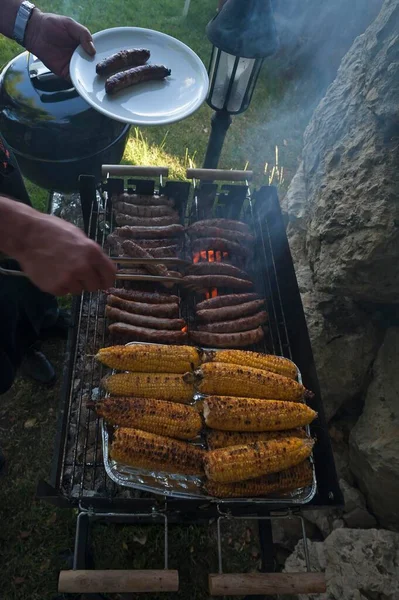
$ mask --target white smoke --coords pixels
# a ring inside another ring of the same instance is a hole
[[[276,25],[280,40],[280,47],[276,54],[266,61],[255,92],[253,105],[248,116],[249,125],[244,140],[239,140],[243,155],[256,157],[249,167],[259,172],[264,164],[274,160],[275,146],[279,146],[281,165],[291,165],[284,173],[287,184],[295,173],[297,164],[295,158],[301,154],[302,135],[314,109],[335,77],[341,61],[357,36],[362,34],[377,15],[384,0],[302,0],[298,2],[291,0],[273,0]]]

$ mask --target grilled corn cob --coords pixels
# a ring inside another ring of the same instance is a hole
[[[135,344],[127,346],[114,346],[100,349],[96,355],[96,359],[110,368],[127,371],[146,372],[183,373],[193,370],[199,366],[200,362],[200,358],[198,350],[189,346],[177,346],[173,345],[169,346],[141,344]]]
[[[103,379],[102,384],[109,394],[119,396],[134,396],[146,398],[155,398],[172,401],[186,403],[192,400],[194,390],[194,385],[190,381],[190,377],[186,377],[186,375],[193,375],[189,373],[184,375],[172,373],[118,373]]]
[[[310,439],[288,438],[284,439],[254,442],[250,444],[213,450],[205,454],[204,462],[206,475],[211,481],[226,483],[242,481],[285,470],[300,463],[310,456],[314,442]]]
[[[211,428],[228,431],[247,432],[277,431],[291,429],[304,426],[312,422],[318,414],[304,403],[275,400],[266,400],[250,398],[238,398],[226,396],[208,396],[204,402],[204,414],[206,425]]]
[[[218,498],[247,497],[265,496],[276,492],[285,493],[308,486],[312,483],[313,475],[313,471],[310,461],[307,460],[295,466],[280,472],[267,475],[254,479],[246,481],[234,483],[217,483],[210,481],[207,482],[206,487],[207,493]]]
[[[243,445],[259,441],[266,441],[274,439],[282,439],[290,437],[306,438],[306,431],[301,428],[284,431],[251,432],[220,431],[216,430],[210,431],[207,436],[207,443],[210,450],[238,445]]]
[[[241,350],[222,350],[218,351],[204,351],[204,362],[210,361],[217,362],[221,362],[261,369],[285,376],[293,379],[297,379],[297,368],[291,361],[283,357],[268,355],[256,352]]]
[[[109,397],[97,402],[94,406],[98,415],[104,418],[108,423],[125,427],[130,427],[157,434],[180,439],[192,439],[199,434],[202,424],[201,416],[195,408],[181,404],[150,398]]]
[[[242,367],[237,365],[218,362],[204,363],[201,368],[195,372],[200,380],[198,387],[199,391],[206,394],[222,395],[226,396],[230,395],[235,396],[281,400],[295,401],[299,401],[304,397],[305,389],[302,385],[290,378],[267,371],[262,370],[249,367]]]
[[[203,459],[204,451],[197,447],[186,442],[176,440],[135,429],[123,428],[117,428],[111,447],[111,456],[115,461],[120,462],[139,468],[179,474],[198,475],[203,474]]]

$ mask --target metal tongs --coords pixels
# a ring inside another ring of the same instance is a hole
[[[137,274],[121,273],[117,272],[116,277],[117,280],[133,281],[142,281],[165,284],[179,284],[193,291],[201,289],[201,288],[191,283],[188,284],[184,279],[184,277],[171,276],[161,276],[149,274]],[[161,258],[141,258],[119,257],[109,257],[116,265],[131,266],[143,266],[153,264],[168,266],[169,265],[187,267],[193,264],[189,261],[175,257]]]
[[[119,257],[110,257],[111,261],[118,265],[129,266],[142,266],[154,264],[155,265],[162,265],[166,266],[170,265],[177,266],[187,266],[191,263],[182,259],[172,257],[164,258],[141,258]],[[137,274],[121,273],[117,272],[116,277],[117,280],[133,281],[144,281],[158,283],[168,284],[182,283],[182,277],[170,276],[161,276],[149,274]]]
[[[191,265],[191,262],[186,260],[175,257],[159,258],[141,258],[119,257],[109,257],[114,264],[124,266],[143,266],[151,264],[156,264],[168,266],[169,265],[187,267]],[[141,281],[165,284],[179,284],[189,289],[193,290],[198,289],[195,285],[186,283],[183,277],[171,276],[161,276],[149,274],[133,274],[116,272],[116,280],[135,281]],[[29,278],[23,271],[13,270],[0,267],[0,275],[22,277]]]
[[[137,266],[149,264],[172,265],[188,267],[191,263],[189,261],[173,257],[163,258],[141,258],[119,257],[109,257],[111,261],[117,264],[128,266]],[[23,271],[14,270],[0,267],[0,275],[22,277],[29,278]],[[116,277],[120,279],[127,278],[140,278],[140,275],[126,275],[122,274]],[[160,279],[164,279],[161,276]]]
[[[191,262],[186,260],[175,257],[153,258],[155,257],[147,258],[116,257],[110,256],[110,260],[116,264],[126,265],[133,266],[150,264],[169,265],[183,266],[186,267],[191,265]]]

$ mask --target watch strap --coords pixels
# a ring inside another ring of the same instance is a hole
[[[13,35],[13,39],[23,46],[24,45],[24,41],[26,29],[30,18],[35,7],[35,5],[28,0],[24,0],[21,4],[17,13],[14,28]]]

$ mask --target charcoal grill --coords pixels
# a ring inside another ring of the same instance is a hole
[[[251,349],[287,357],[296,363],[302,375],[304,385],[315,393],[310,405],[318,412],[318,418],[311,426],[311,433],[318,439],[313,454],[318,489],[312,500],[303,507],[294,506],[289,497],[282,503],[223,502],[223,506],[211,501],[157,496],[117,485],[107,477],[103,463],[100,421],[93,410],[86,408],[86,401],[100,397],[100,381],[106,370],[93,359],[97,349],[107,343],[107,329],[104,314],[105,300],[103,293],[85,293],[73,301],[73,331],[68,341],[53,466],[49,482],[41,481],[38,487],[38,497],[61,507],[75,507],[79,508],[73,570],[61,573],[59,591],[89,593],[91,598],[99,598],[96,592],[161,591],[176,591],[178,583],[177,571],[168,571],[167,552],[167,523],[208,523],[210,519],[217,519],[219,574],[210,576],[210,595],[232,595],[285,593],[289,594],[321,592],[325,585],[321,574],[307,573],[293,575],[271,573],[273,566],[271,519],[298,518],[302,522],[307,570],[310,568],[302,510],[342,505],[343,499],[339,487],[307,328],[276,189],[267,185],[251,192],[248,182],[251,174],[245,171],[187,170],[187,182],[167,180],[167,168],[119,166],[103,166],[104,180],[99,188],[92,176],[80,176],[80,192],[85,232],[102,246],[113,227],[111,197],[124,191],[147,195],[161,193],[174,198],[182,220],[188,224],[198,219],[211,216],[245,220],[251,223],[256,237],[256,249],[253,267],[257,289],[266,299],[269,322],[269,330],[265,342]],[[165,526],[165,568],[161,571],[85,571],[89,524],[98,519],[128,523],[159,522]],[[221,526],[225,519],[257,519],[259,527],[263,573],[246,575],[222,574]],[[182,316],[190,325],[194,307],[185,302]]]

